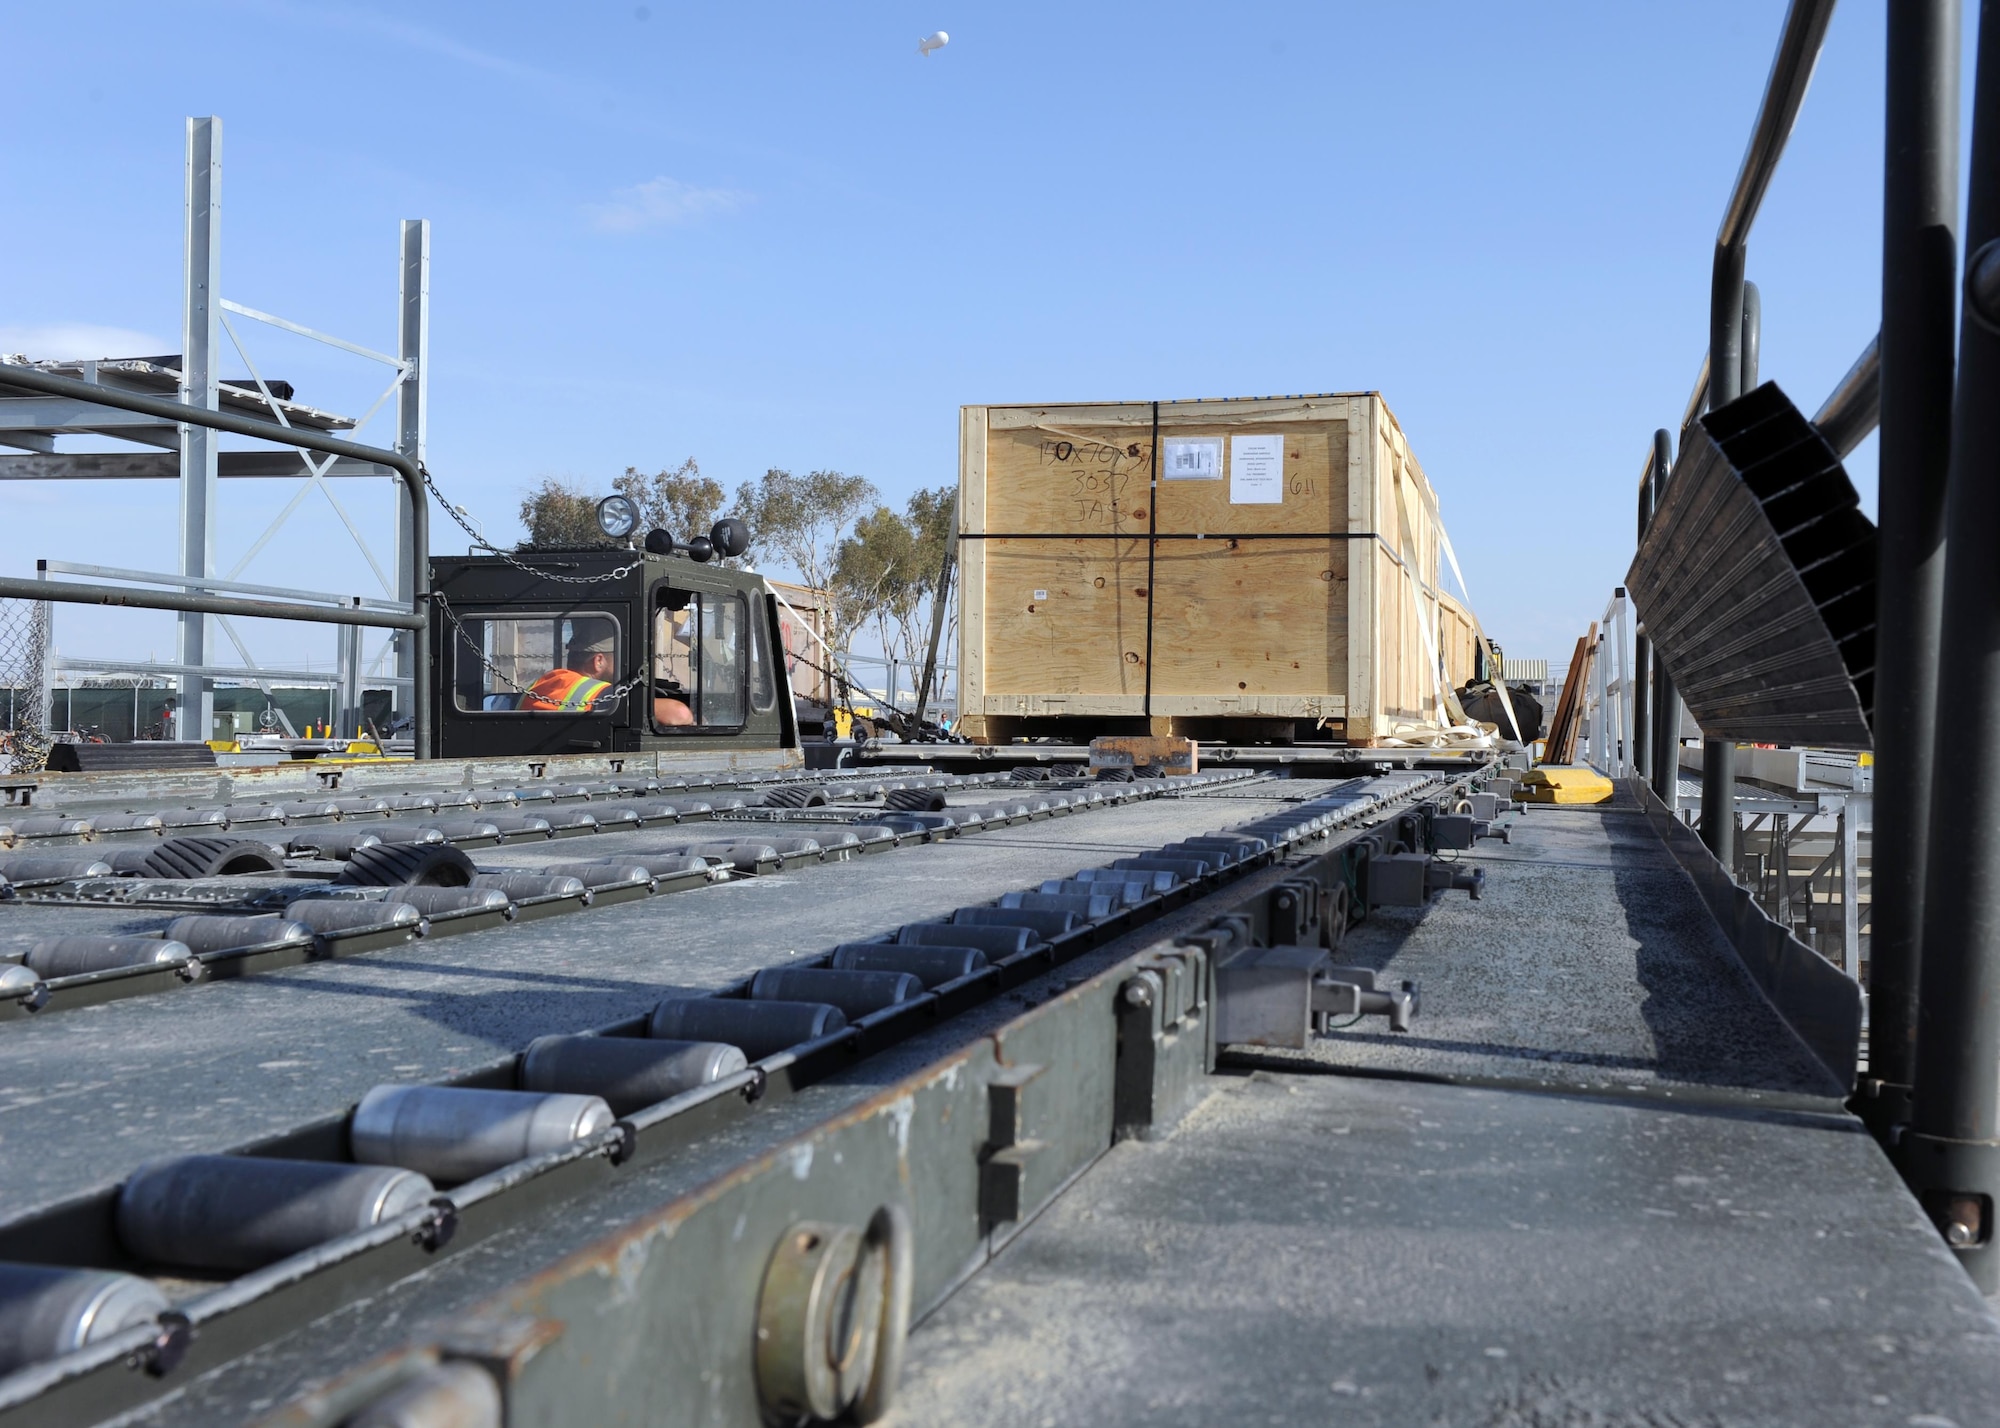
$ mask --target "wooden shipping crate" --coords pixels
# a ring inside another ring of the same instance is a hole
[[[1402,726],[1440,723],[1439,660],[1452,687],[1471,678],[1475,625],[1468,611],[1438,590],[1440,545],[1436,498],[1394,418],[1376,393],[1229,400],[963,407],[961,426],[961,728],[977,739],[1143,732],[1215,739],[1307,739],[1369,744]]]

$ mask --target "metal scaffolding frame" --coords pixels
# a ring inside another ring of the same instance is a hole
[[[221,429],[30,389],[0,368],[0,444],[26,454],[0,456],[0,480],[179,479],[180,538],[173,572],[157,572],[43,561],[40,575],[69,574],[196,592],[273,595],[327,609],[410,611],[418,594],[411,572],[416,523],[411,481],[399,483],[394,555],[385,563],[328,482],[334,477],[398,477],[397,464],[295,443],[292,451],[220,452]],[[35,364],[36,369],[114,391],[176,396],[181,405],[269,420],[286,431],[357,434],[395,398],[394,453],[412,463],[424,460],[428,353],[429,223],[405,219],[401,230],[397,354],[391,355],[223,297],[220,265],[221,121],[213,116],[186,121],[183,347],[178,357]],[[243,584],[237,577],[272,544],[315,490],[330,507],[381,585],[381,597]],[[238,321],[279,329],[391,368],[390,380],[360,418],[343,417],[295,402],[290,386],[266,378]],[[176,660],[152,668],[177,678],[181,709],[194,714],[175,731],[182,740],[208,737],[216,678],[237,678],[270,692],[273,681],[296,682],[300,672],[261,667],[228,612],[181,606]],[[341,690],[341,724],[359,724],[363,684],[390,687],[399,713],[412,708],[417,659],[410,630],[398,626],[365,664],[360,628],[386,622],[365,618],[340,625],[335,674],[312,676]],[[295,494],[225,573],[218,571],[215,531],[219,478],[303,478]],[[56,437],[80,434],[106,436],[156,448],[153,452],[57,452]],[[250,383],[221,381],[222,340],[250,373]],[[59,658],[57,669],[90,672],[131,662]],[[244,664],[241,669],[216,663],[213,633],[218,630]]]

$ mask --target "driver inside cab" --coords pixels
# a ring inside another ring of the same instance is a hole
[[[616,674],[616,628],[610,620],[584,619],[572,623],[564,664],[536,680],[520,699],[521,709],[546,712],[582,713],[591,709],[597,699],[609,689]]]
[[[656,647],[652,686],[654,723],[659,726],[688,727],[696,722],[689,700],[688,684],[692,671],[693,614],[686,605],[676,609],[668,604],[656,613]]]

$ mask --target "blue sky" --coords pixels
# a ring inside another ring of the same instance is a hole
[[[654,469],[692,455],[729,486],[772,465],[864,472],[892,499],[955,479],[959,404],[1380,389],[1435,484],[1478,612],[1512,654],[1563,658],[1629,563],[1635,480],[1653,428],[1677,423],[1704,348],[1709,254],[1783,19],[1779,0],[1603,5],[800,4],[755,6],[256,3],[0,7],[16,140],[0,152],[0,349],[178,347],[183,116],[224,119],[224,295],[392,351],[398,219],[434,222],[430,467],[495,536],[513,534],[521,492],[547,475],[601,487],[628,464]],[[1840,7],[1798,130],[1749,246],[1764,298],[1763,369],[1810,411],[1878,326],[1883,5],[1855,0]],[[0,569],[26,574],[39,556],[162,569],[174,556],[170,486],[7,486]],[[374,591],[368,569],[317,497],[240,578]],[[314,404],[357,413],[374,400],[379,368],[262,331],[252,352]],[[70,654],[171,654],[170,616],[63,612],[57,638]],[[226,482],[221,561],[230,566],[292,492],[279,483]],[[372,481],[340,489],[386,559],[389,494]],[[331,638],[276,629],[256,643],[263,658],[330,659]],[[1872,506],[1873,440],[1853,465]],[[950,47],[920,59],[918,37],[942,27]]]

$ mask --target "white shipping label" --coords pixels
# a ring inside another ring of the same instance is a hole
[[[1282,504],[1284,493],[1284,437],[1280,435],[1235,435],[1230,438],[1229,468],[1229,499],[1231,504]]]
[[[1223,442],[1221,437],[1169,439],[1164,441],[1161,474],[1166,480],[1220,480],[1222,476],[1222,458]]]

